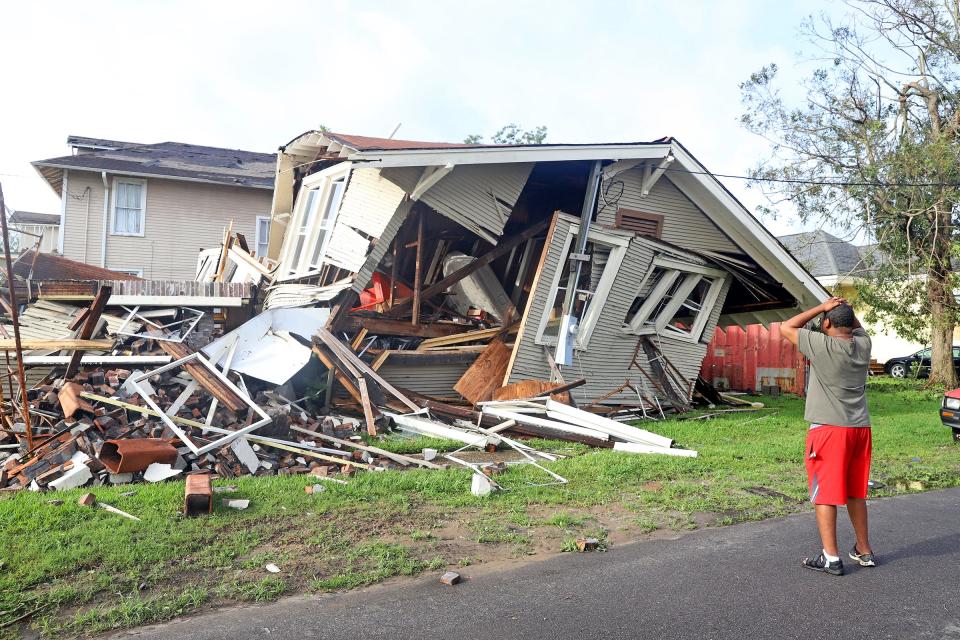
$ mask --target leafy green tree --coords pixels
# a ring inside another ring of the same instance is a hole
[[[872,268],[876,274],[859,286],[861,298],[872,307],[870,314],[910,336],[929,339],[932,349],[931,383],[957,386],[952,357],[953,332],[957,323],[956,278],[950,260],[957,252],[956,219],[960,180],[960,75],[960,0],[848,0],[849,13],[839,24],[824,16],[807,20],[801,28],[815,48],[818,66],[802,84],[803,99],[789,105],[778,87],[776,64],[763,67],[740,86],[745,109],[741,124],[772,142],[772,156],[750,172],[774,204],[792,203],[802,221],[865,230],[876,240],[876,250],[862,267]]]
[[[498,130],[492,137],[492,143],[497,144],[514,144],[521,145],[542,144],[547,136],[547,126],[538,126],[530,130],[525,130],[515,123],[511,123]],[[464,139],[464,143],[469,144],[483,144],[484,138],[482,134],[471,134]]]

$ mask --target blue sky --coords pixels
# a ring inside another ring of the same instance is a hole
[[[804,16],[837,7],[826,1],[778,2],[772,0],[654,1],[444,2],[340,2],[89,2],[4,3],[0,8],[3,105],[0,121],[0,174],[8,207],[57,212],[59,201],[29,165],[28,161],[67,154],[67,134],[147,142],[176,141],[270,152],[299,133],[322,124],[341,132],[387,137],[399,122],[398,138],[456,141],[471,133],[489,134],[508,122],[549,126],[549,142],[634,141],[676,136],[713,172],[741,174],[767,155],[767,143],[743,130],[737,122],[741,109],[738,84],[764,64],[778,62],[789,90],[795,90],[805,68],[796,64],[796,53],[806,47],[797,30]],[[765,223],[777,234],[800,229],[793,216],[787,212]],[[724,181],[752,209],[762,198],[735,179]]]

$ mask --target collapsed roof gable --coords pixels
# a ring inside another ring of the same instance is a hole
[[[134,176],[153,177],[265,189],[273,189],[276,156],[272,154],[172,142],[148,144],[119,143],[115,141],[84,138],[80,141],[93,140],[89,148],[95,148],[99,142],[102,147],[90,152],[41,160],[32,163],[55,191],[60,192],[63,169],[98,171]],[[73,135],[70,140],[78,140]],[[78,142],[77,146],[86,146]]]

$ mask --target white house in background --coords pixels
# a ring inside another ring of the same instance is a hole
[[[801,264],[827,289],[850,300],[861,315],[865,309],[857,301],[856,282],[870,273],[871,254],[875,246],[858,246],[820,230],[783,236],[778,238]],[[904,338],[881,323],[873,324],[865,323],[873,341],[872,357],[882,364],[893,357],[909,355],[927,346]]]
[[[60,215],[55,213],[41,213],[16,210],[17,211],[8,211],[8,225],[10,232],[9,237],[12,255],[18,255],[35,247],[42,253],[53,253],[57,251],[59,246]]]
[[[193,280],[199,251],[220,245],[225,227],[232,223],[232,232],[244,234],[249,246],[258,256],[266,254],[277,155],[172,142],[149,144],[70,136],[71,155],[32,162],[34,167],[61,198],[59,252],[70,259],[151,279]]]

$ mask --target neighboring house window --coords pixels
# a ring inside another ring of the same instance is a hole
[[[255,252],[257,258],[266,257],[269,240],[269,235],[271,216],[257,216],[256,221]]]
[[[631,231],[643,235],[659,239],[663,236],[662,235],[664,216],[656,214],[647,213],[626,209],[620,209],[617,211],[615,224],[616,228]]]
[[[111,270],[119,273],[123,273],[139,277],[143,277],[143,269],[118,268],[111,268]]]
[[[326,248],[335,225],[338,212],[346,187],[349,165],[344,162],[344,166],[338,165],[305,178],[297,199],[291,224],[288,228],[293,230],[287,234],[283,254],[284,272],[289,276],[304,276],[319,270]]]
[[[146,199],[146,181],[126,178],[115,178],[113,185],[113,208],[112,235],[144,236]]]
[[[636,334],[659,334],[692,341],[699,341],[725,280],[725,272],[666,258],[659,258],[654,261],[625,319],[625,331]]]
[[[570,314],[577,319],[577,331],[574,346],[584,351],[588,346],[590,337],[602,311],[603,305],[612,287],[629,244],[629,239],[593,229],[589,233],[589,238],[584,254],[590,259],[583,261],[579,280],[576,284]],[[571,286],[570,253],[576,251],[576,242],[579,226],[572,226],[566,236],[562,253],[563,259],[560,261],[548,294],[546,307],[541,317],[536,340],[537,344],[556,345],[568,290]]]

